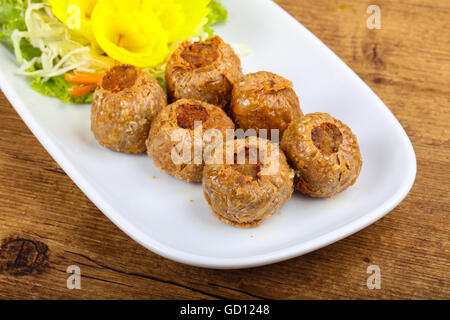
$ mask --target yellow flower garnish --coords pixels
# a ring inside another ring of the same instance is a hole
[[[160,19],[162,25],[169,33],[169,42],[175,42],[184,40],[197,33],[200,31],[202,26],[207,22],[206,18],[210,10],[208,6],[210,0],[166,0],[164,1],[154,1],[154,11]]]
[[[162,28],[161,24],[155,13],[141,4],[146,0],[129,0],[125,1],[115,0],[100,0],[94,10],[92,17],[94,34],[98,43],[107,54],[114,59],[123,63],[132,64],[139,67],[143,67],[154,66],[162,62],[169,53],[168,42],[168,32]]]
[[[99,48],[110,57],[122,63],[126,63],[141,67],[154,67],[164,62],[170,52],[170,44],[186,39],[200,32],[203,26],[207,21],[207,16],[210,10],[208,6],[210,0],[48,0],[51,5],[53,14],[78,35],[82,36],[90,42],[94,48]]]

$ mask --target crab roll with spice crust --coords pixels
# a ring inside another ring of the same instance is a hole
[[[113,150],[129,153],[143,153],[147,150],[145,142],[148,136],[152,120],[161,109],[167,105],[167,96],[160,84],[149,75],[140,70],[140,69],[130,65],[118,65],[111,68],[103,77],[94,94],[91,112],[91,129],[96,139],[101,145]]]
[[[219,37],[216,36],[201,42],[182,42],[171,56],[168,62],[165,75],[168,95],[171,102],[184,98],[188,99],[192,98],[212,104],[223,108],[229,104],[233,87],[242,75],[240,60],[231,47],[227,44]]]
[[[300,119],[291,123],[285,132],[281,141],[281,147],[284,151],[290,163],[296,172],[295,183],[295,188],[304,194],[314,197],[329,197],[344,190],[353,185],[358,177],[362,167],[362,160],[357,139],[348,126],[325,113],[313,113],[305,116]]]
[[[290,199],[293,192],[293,184],[294,172],[289,166],[284,154],[277,145],[272,143],[268,140],[255,137],[246,137],[248,138],[226,141],[223,152],[215,154],[214,161],[205,165],[202,183],[205,197],[214,215],[224,223],[243,228],[256,227],[266,218],[278,211],[280,207]]]
[[[181,99],[163,109],[153,121],[147,143],[147,152],[149,156],[153,158],[155,166],[162,169],[176,178],[189,182],[201,182],[204,163],[203,151],[210,149],[217,144],[222,145],[227,133],[227,128],[234,132],[234,124],[221,108],[207,103],[192,99]],[[208,132],[218,134],[214,136],[207,137]],[[195,143],[199,144],[195,150]]]
[[[280,76],[270,72],[262,71],[245,75],[234,87],[230,107],[230,113],[237,126],[244,130],[253,129],[258,133],[262,129],[267,129],[267,137],[271,138],[271,129],[278,129],[280,140],[284,131],[291,121],[299,119],[303,115],[298,98],[292,87],[292,82]]]

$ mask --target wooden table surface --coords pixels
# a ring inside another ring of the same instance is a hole
[[[354,235],[315,252],[277,264],[246,270],[212,270],[188,266],[167,260],[141,247],[110,222],[84,195],[41,146],[5,98],[0,94],[0,298],[30,298],[83,299],[87,298],[142,299],[260,299],[306,299],[450,298],[450,140],[450,2],[446,0],[348,1],[319,0],[313,1],[279,0],[277,2],[323,41],[366,82],[396,115],[411,139],[417,155],[418,171],[415,184],[406,199],[386,217]],[[376,3],[381,9],[381,30],[370,30],[366,27],[367,7]],[[81,290],[67,290],[68,265],[79,265],[82,275]],[[381,290],[369,290],[366,286],[368,265],[378,265],[381,271]]]

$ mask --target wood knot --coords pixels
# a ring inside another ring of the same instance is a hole
[[[384,54],[384,50],[378,43],[374,43],[370,42],[365,44],[364,44],[362,49],[363,51],[363,55],[365,59],[366,60],[377,67],[384,67],[385,65],[384,61],[383,61],[382,57]]]
[[[3,239],[0,249],[0,273],[6,273],[14,276],[29,275],[33,273],[41,274],[49,267],[48,246],[44,243],[39,241],[22,238],[9,238]]]

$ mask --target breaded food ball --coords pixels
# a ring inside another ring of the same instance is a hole
[[[296,171],[295,188],[304,194],[314,197],[329,197],[346,189],[354,184],[359,175],[362,165],[362,160],[356,136],[347,125],[325,113],[312,113],[292,122],[285,132],[281,141],[281,147],[284,151],[290,163]]]
[[[249,137],[242,139],[227,141],[223,152],[215,154],[215,161],[205,165],[202,183],[205,197],[214,215],[218,217],[221,221],[231,225],[243,228],[256,227],[266,218],[277,212],[281,206],[289,200],[293,192],[293,185],[294,171],[289,167],[285,155],[279,147],[268,140],[255,137]],[[231,162],[227,160],[227,149],[231,155]],[[223,159],[222,163],[218,160]]]
[[[297,120],[303,115],[298,98],[292,87],[292,82],[280,76],[270,72],[262,71],[245,75],[234,87],[230,107],[231,115],[237,126],[244,130],[255,129],[257,133],[261,129],[267,129],[267,136],[270,137],[271,129],[278,129],[280,140],[284,131],[293,120]]]
[[[234,124],[221,108],[207,103],[192,99],[181,99],[163,109],[153,121],[147,143],[147,152],[149,156],[153,158],[155,166],[164,170],[169,174],[176,178],[189,182],[201,182],[204,163],[203,151],[220,142],[222,145],[225,138],[227,129],[234,130]],[[221,134],[221,138],[211,136],[211,139],[205,139],[205,132],[212,129]],[[197,150],[202,150],[200,156],[195,150],[195,130],[199,130],[197,137],[200,137],[200,146]],[[201,130],[195,125],[201,122]]]
[[[215,36],[202,42],[193,42],[186,41],[180,44],[168,61],[165,76],[170,103],[183,98],[200,100],[223,108],[229,104],[233,87],[242,75],[241,65],[240,60],[231,47],[227,44],[219,37]]]
[[[152,120],[161,109],[167,105],[167,96],[160,84],[149,75],[143,72],[139,69],[130,65],[118,65],[111,68],[103,77],[94,94],[91,112],[91,129],[96,139],[101,145],[113,150],[129,153],[142,153],[146,151],[146,147],[145,142],[148,136]]]

